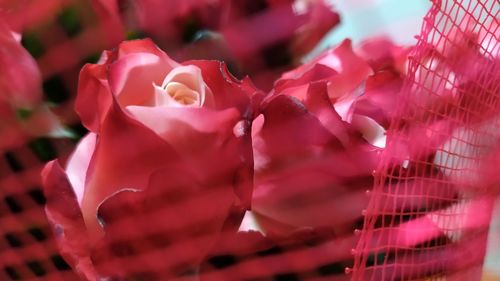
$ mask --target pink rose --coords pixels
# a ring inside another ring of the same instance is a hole
[[[367,204],[368,198],[364,193],[373,186],[372,172],[376,167],[379,149],[385,146],[385,129],[376,120],[377,115],[369,115],[373,111],[359,112],[356,104],[366,96],[365,88],[366,80],[374,76],[374,69],[363,59],[352,51],[350,41],[345,41],[337,47],[326,52],[307,64],[285,74],[275,84],[275,88],[262,102],[260,114],[253,124],[253,138],[255,166],[255,187],[253,199],[253,211],[259,219],[260,225],[268,232],[282,234],[304,227],[331,227],[338,234],[352,233],[354,223],[361,218],[361,211]],[[375,112],[379,112],[381,108],[371,104]]]
[[[331,229],[335,236],[328,239],[329,242],[316,246],[313,253],[336,253],[325,262],[320,254],[312,255],[307,260],[319,264],[323,262],[339,266],[354,256],[350,252],[359,240],[354,230],[360,228],[364,220],[363,211],[368,206],[370,212],[382,215],[370,222],[384,224],[385,214],[398,214],[390,219],[393,226],[373,233],[373,242],[394,247],[392,237],[404,237],[397,246],[409,248],[442,236],[442,232],[435,231],[435,224],[427,219],[410,219],[399,214],[441,211],[436,209],[450,206],[458,195],[455,188],[441,188],[442,181],[426,182],[425,175],[442,180],[443,174],[431,162],[436,153],[434,143],[449,129],[446,123],[436,123],[429,127],[416,123],[414,127],[403,125],[401,130],[410,134],[394,134],[390,148],[394,151],[384,151],[397,158],[391,168],[391,177],[379,187],[379,196],[386,199],[383,204],[367,205],[370,198],[367,193],[374,185],[373,173],[380,158],[377,154],[385,149],[385,132],[392,118],[396,117],[394,110],[404,74],[398,71],[396,55],[389,52],[357,54],[353,52],[349,41],[344,41],[340,46],[326,52],[309,63],[283,75],[276,83],[274,90],[262,101],[260,114],[253,123],[253,144],[255,164],[255,185],[252,206],[252,211],[256,216],[259,226],[268,234],[284,235],[304,229],[322,227]],[[403,147],[400,154],[395,143],[405,145],[403,141],[394,138],[400,135],[414,147]],[[417,152],[423,158],[408,158],[409,154]],[[409,235],[415,229],[422,229],[421,233]],[[393,265],[393,258],[388,256],[387,264]],[[422,151],[422,144],[433,151]],[[411,198],[407,196],[409,190],[413,191]],[[338,280],[350,279],[343,275]]]
[[[87,64],[81,71],[76,107],[84,125],[91,131],[79,144],[63,169],[56,160],[46,166],[43,175],[48,201],[46,211],[53,226],[62,251],[71,265],[90,281],[95,277],[134,276],[147,273],[159,276],[171,276],[181,274],[197,265],[222,231],[231,230],[237,227],[245,209],[249,209],[252,189],[252,156],[249,125],[252,119],[251,97],[256,91],[247,80],[239,81],[232,77],[221,62],[213,61],[191,61],[180,64],[172,60],[149,40],[123,42],[116,50],[104,52],[99,64]]]

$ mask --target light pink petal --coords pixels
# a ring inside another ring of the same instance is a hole
[[[165,165],[177,161],[178,156],[171,146],[149,129],[123,112],[115,102],[110,109],[103,123],[87,173],[84,196],[81,206],[86,225],[93,239],[98,237],[101,229],[97,220],[97,208],[102,201],[119,190],[126,188],[131,188],[139,190],[143,190],[146,186],[151,173]]]
[[[153,98],[154,92],[152,83],[160,85],[163,80],[168,73],[179,64],[172,60],[149,39],[137,40],[126,41],[120,44],[118,48],[108,56],[110,60],[108,72],[108,79],[112,93],[118,97],[118,102],[123,106],[134,104],[142,105],[143,104],[151,103]]]
[[[233,128],[240,118],[239,112],[234,108],[218,111],[202,108],[173,108],[164,106],[160,107],[128,106],[126,109],[139,121],[170,143],[176,143],[176,139],[188,139],[185,134],[190,130],[201,133],[212,133],[223,132]]]
[[[351,123],[354,128],[362,134],[364,139],[369,143],[377,147],[381,148],[385,148],[386,140],[385,129],[374,120],[372,118],[362,115],[354,114]]]
[[[156,106],[167,105],[177,107],[185,105],[177,103],[169,94],[165,93],[165,90],[172,81],[184,85],[199,95],[199,102],[196,103],[196,107],[206,106],[211,108],[214,98],[212,93],[203,80],[201,69],[193,65],[187,65],[185,66],[180,66],[173,69],[165,78],[160,89],[155,87]],[[162,94],[160,90],[164,89]]]
[[[153,82],[158,85],[162,83],[165,76],[172,70],[172,66],[165,63],[157,56],[151,53],[132,53],[123,56],[120,60],[110,65],[109,70],[109,79],[110,87],[113,93],[117,98],[118,102],[123,106],[132,105],[149,105],[153,104],[154,92]]]
[[[68,161],[66,169],[66,173],[70,182],[77,199],[78,204],[81,205],[83,198],[85,187],[85,183],[87,172],[92,156],[93,156],[97,139],[97,135],[93,133],[90,133],[84,137],[77,146],[76,149],[70,157]]]

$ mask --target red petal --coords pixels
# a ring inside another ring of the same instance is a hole
[[[308,112],[306,107],[295,98],[283,95],[278,95],[271,98],[263,108],[262,113],[264,117],[264,123],[262,128],[257,137],[262,140],[258,141],[265,145],[256,149],[254,148],[254,152],[263,153],[268,157],[285,160],[289,155],[292,159],[294,154],[300,154],[309,151],[309,153],[316,148],[321,149],[325,147],[340,147],[340,141],[328,131],[315,116]]]
[[[46,165],[42,173],[44,192],[47,199],[46,214],[54,230],[54,234],[62,255],[65,259],[80,275],[84,279],[89,281],[98,280],[90,258],[90,247],[87,232],[79,206],[72,188],[64,172],[57,161],[55,160]]]
[[[326,80],[331,77],[338,74],[334,69],[324,65],[320,64],[315,64],[306,69],[299,69],[295,71],[290,72],[287,74],[295,76],[292,78],[284,78],[280,79],[275,83],[274,92],[281,93],[287,91],[288,95],[289,88],[293,88],[302,86],[307,84],[311,82]],[[301,94],[290,94],[301,100],[304,100],[305,91],[301,91]]]
[[[106,236],[103,241],[102,247],[95,252],[100,268],[109,275],[120,275],[131,276],[136,272],[146,272],[161,274],[166,270],[172,274],[178,274],[197,266],[218,238],[222,230],[223,225],[236,198],[231,186],[215,184],[209,185],[196,180],[196,174],[182,162],[178,161],[170,166],[159,170],[152,174],[147,189],[142,192],[124,190],[113,195],[106,199],[99,208],[99,212],[105,223]]]
[[[380,71],[369,77],[368,78],[365,85],[365,93],[357,99],[354,110],[356,114],[365,115],[375,120],[384,127],[388,128],[391,118],[393,118],[394,110],[396,107],[397,95],[401,89],[403,78],[396,72],[388,70],[386,71]]]
[[[328,96],[327,86],[325,82],[310,83],[307,93],[305,104],[310,112],[318,118],[324,127],[330,131],[334,135],[346,146],[350,143],[351,134],[355,136],[357,135],[351,130],[349,130],[348,124],[344,122],[339,114],[335,110]]]
[[[111,104],[111,95],[107,79],[107,65],[86,64],[82,69],[79,76],[78,93],[75,104],[75,109],[79,116],[84,126],[91,131],[97,133],[108,111]]]

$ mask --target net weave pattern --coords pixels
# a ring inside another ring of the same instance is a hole
[[[387,145],[375,174],[375,181],[368,207],[364,212],[365,222],[358,244],[354,252],[355,258],[352,280],[480,280],[484,255],[495,192],[490,159],[497,149],[500,133],[499,104],[500,100],[499,41],[500,32],[498,25],[500,2],[487,0],[472,1],[458,0],[435,0],[424,21],[418,42],[409,59],[408,75],[398,102],[397,116],[387,133]]]

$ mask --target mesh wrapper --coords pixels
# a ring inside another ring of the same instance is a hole
[[[387,147],[375,172],[375,185],[370,193],[371,201],[364,212],[365,222],[355,254],[355,263],[352,280],[480,280],[492,210],[498,191],[497,170],[499,126],[499,88],[500,77],[498,12],[500,7],[499,1],[446,1],[433,1],[433,6],[424,19],[423,27],[416,46],[410,57],[408,76],[399,99],[398,113],[387,133]]]

